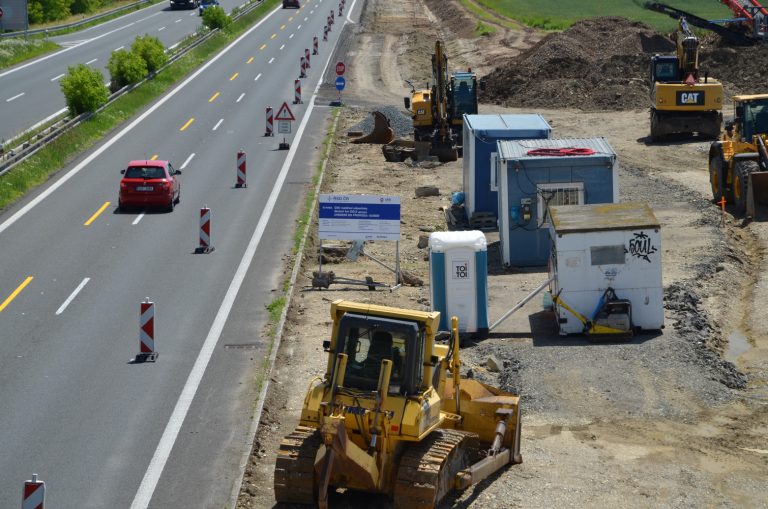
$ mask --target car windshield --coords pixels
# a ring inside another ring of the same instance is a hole
[[[125,178],[148,179],[161,179],[165,178],[165,172],[162,167],[152,166],[148,167],[132,166],[127,168],[125,174]]]

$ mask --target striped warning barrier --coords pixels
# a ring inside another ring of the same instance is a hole
[[[214,248],[211,243],[210,228],[211,212],[207,205],[200,209],[199,247],[194,252],[198,254],[212,252]]]
[[[45,501],[45,483],[37,479],[37,474],[33,473],[31,478],[33,479],[25,481],[24,486],[22,504],[22,509],[44,509]]]
[[[154,336],[154,320],[155,312],[154,303],[147,297],[140,305],[140,354],[143,356],[156,356]]]
[[[319,45],[319,41],[317,36],[314,36],[313,39],[313,55],[318,55],[319,53],[318,49]]]
[[[246,156],[245,152],[241,150],[237,154],[237,168],[236,181],[235,188],[243,188],[247,187],[246,176]]]
[[[323,41],[327,41],[328,40],[327,36],[328,32],[328,25],[324,26],[324,30]]]
[[[295,97],[293,103],[294,104],[302,104],[301,93],[301,82],[298,78],[295,81]]]
[[[311,49],[307,48],[305,50],[305,56],[306,66],[308,69],[311,68],[310,61],[310,50]]]
[[[301,57],[300,66],[300,74],[299,78],[306,78],[306,66],[305,57],[303,56]]]
[[[266,107],[266,125],[265,136],[273,136],[273,109],[270,107]]]

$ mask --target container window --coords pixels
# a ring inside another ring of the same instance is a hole
[[[548,227],[550,222],[549,213],[549,207],[561,205],[584,205],[584,188],[583,183],[577,182],[573,183],[561,183],[537,184],[537,219],[540,227]]]
[[[594,246],[590,247],[591,259],[591,266],[625,264],[625,250],[624,245],[616,245],[612,246]]]

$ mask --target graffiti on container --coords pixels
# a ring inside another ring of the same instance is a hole
[[[657,248],[653,245],[649,236],[643,232],[638,233],[634,233],[634,238],[629,240],[629,253],[633,256],[644,260],[650,263],[651,261],[649,257],[652,254],[657,252]]]

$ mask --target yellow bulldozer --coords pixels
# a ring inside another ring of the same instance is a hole
[[[709,152],[709,170],[711,187],[714,200],[719,203],[723,199],[732,206],[735,213],[755,217],[755,205],[768,203],[768,150],[766,150],[766,140],[768,136],[768,94],[740,95],[732,98],[734,110],[733,120],[728,122],[720,140],[712,142]]]
[[[651,90],[650,131],[651,139],[655,141],[672,134],[692,134],[696,132],[700,135],[712,139],[718,138],[722,122],[723,88],[721,83],[707,76],[700,77],[699,61],[699,40],[689,28],[685,18],[681,16],[676,34],[677,50],[676,55],[654,55],[651,60]]]
[[[440,314],[339,300],[331,304],[332,338],[322,343],[329,359],[324,377],[312,381],[306,394],[298,427],[282,441],[277,457],[274,476],[275,497],[278,502],[316,505],[327,509],[329,491],[338,488],[383,494],[393,499],[395,508],[432,509],[451,491],[465,489],[511,463],[521,463],[520,445],[521,425],[518,396],[460,375],[458,319],[452,317],[452,332],[438,333]]]

